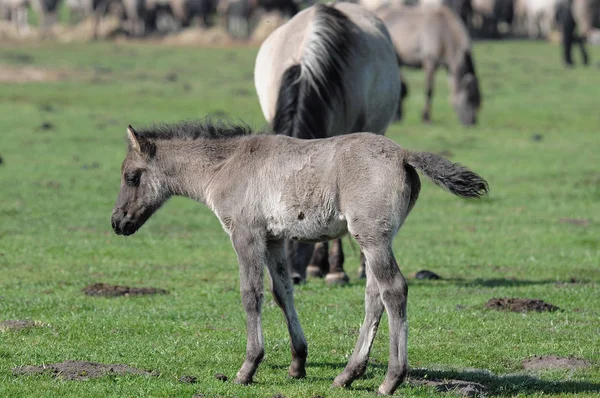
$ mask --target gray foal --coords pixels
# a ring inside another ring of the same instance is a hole
[[[475,198],[487,193],[488,185],[482,177],[436,154],[408,151],[384,136],[370,133],[358,133],[323,139],[305,140],[280,135],[264,134],[251,135],[250,129],[202,121],[158,126],[136,132],[130,125],[127,130],[129,148],[122,165],[120,190],[112,215],[112,227],[118,235],[134,234],[166,200],[175,195],[186,196],[209,206],[229,235],[239,261],[241,298],[247,315],[247,347],[246,358],[236,377],[238,383],[250,384],[264,355],[261,315],[263,292],[263,266],[267,266],[274,298],[285,316],[291,341],[292,361],[289,370],[290,376],[300,378],[306,375],[307,343],[293,303],[293,287],[283,250],[284,239],[309,242],[316,242],[340,237],[349,232],[357,241],[365,257],[367,274],[365,304],[366,315],[352,357],[344,370],[334,381],[335,386],[348,386],[363,374],[382,313],[386,310],[389,318],[390,350],[387,376],[377,392],[391,395],[405,378],[408,370],[406,308],[408,287],[392,253],[392,241],[417,199],[420,189],[419,170],[441,187],[460,197]]]

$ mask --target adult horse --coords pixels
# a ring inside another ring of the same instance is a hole
[[[393,6],[384,6],[375,11],[386,25],[392,37],[401,65],[412,67],[423,68],[426,76],[426,100],[422,115],[424,121],[429,122],[432,102],[434,76],[437,69],[441,66],[446,68],[450,76],[451,99],[455,110],[462,124],[467,125],[475,124],[477,116],[481,103],[481,96],[472,57],[470,40],[468,32],[458,15],[442,4],[442,6],[420,6],[415,7]]]
[[[384,136],[368,133],[358,133],[317,140],[306,140],[271,134],[250,134],[250,130],[237,126],[221,126],[209,123],[183,123],[136,131],[128,126],[129,149],[121,167],[121,186],[111,218],[112,229],[119,235],[132,235],[173,195],[189,197],[207,205],[215,214],[228,234],[238,258],[241,296],[247,319],[246,358],[236,377],[236,383],[250,384],[264,356],[261,311],[264,287],[263,272],[267,266],[274,298],[285,316],[291,343],[292,362],[288,374],[296,378],[305,377],[308,346],[294,304],[293,287],[283,252],[283,240],[320,241],[325,237],[339,237],[349,232],[355,238],[366,258],[367,272],[365,299],[365,318],[352,355],[345,369],[334,381],[335,386],[348,386],[365,372],[370,352],[383,311],[387,312],[389,325],[389,357],[387,375],[377,392],[391,395],[405,378],[408,371],[407,348],[407,305],[408,285],[397,264],[392,249],[392,242],[417,200],[421,184],[416,170],[420,170],[438,185],[458,196],[476,198],[488,192],[487,182],[475,173],[436,154],[406,150]]]
[[[589,57],[585,47],[586,40],[592,31],[595,26],[596,19],[600,19],[600,0],[564,0],[559,5],[556,18],[561,26],[562,34],[563,60],[567,66],[573,66],[573,62],[571,53],[573,44],[578,44],[582,55],[582,60],[584,65],[588,65],[589,61]],[[576,27],[580,33],[576,35]]]
[[[456,13],[467,27],[471,24],[472,12],[473,14],[472,4],[471,0],[419,0],[418,5],[425,6],[433,6],[435,7],[443,5],[447,6],[449,8]],[[388,3],[389,6],[394,5],[393,3]]]
[[[395,50],[386,27],[373,13],[360,5],[349,3],[337,3],[328,5],[318,4],[305,9],[274,31],[262,44],[257,56],[254,73],[255,85],[263,114],[275,133],[305,139],[323,138],[355,132],[368,131],[382,135],[401,108],[401,98],[407,92],[402,87]],[[294,270],[294,282],[304,279],[306,270],[313,275],[326,274],[327,283],[347,283],[348,278],[343,268],[343,253],[341,239],[334,239],[328,259],[328,242],[320,242],[314,245],[287,242],[289,262]],[[312,250],[312,257],[307,268],[306,264]],[[364,267],[364,257],[361,252],[361,263]]]

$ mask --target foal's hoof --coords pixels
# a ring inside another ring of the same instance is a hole
[[[307,277],[322,278],[323,276],[323,274],[320,268],[320,267],[313,265],[308,265],[306,269],[306,271]]]
[[[237,375],[234,381],[235,384],[246,385],[248,385],[252,383],[252,377],[242,377],[239,375]]]
[[[332,384],[333,387],[340,388],[346,388],[350,386],[352,382],[348,378],[343,376],[343,374],[339,374],[334,380]]]
[[[344,285],[348,283],[349,279],[348,275],[344,272],[336,272],[332,273],[328,273],[325,278],[326,283],[330,285]]]

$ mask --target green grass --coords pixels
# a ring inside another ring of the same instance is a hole
[[[233,378],[245,355],[245,316],[241,307],[236,257],[215,216],[205,207],[183,197],[171,200],[134,237],[117,237],[110,228],[110,216],[119,187],[119,169],[125,153],[125,126],[200,117],[210,113],[243,120],[258,128],[264,125],[252,81],[255,48],[210,49],[105,43],[60,45],[48,42],[1,47],[0,64],[66,70],[70,78],[57,82],[0,85],[0,289],[0,319],[33,319],[45,326],[18,332],[0,332],[0,397],[92,397],[125,396],[183,397],[201,393],[207,396],[269,397],[279,392],[287,397],[370,397],[384,378],[388,355],[388,320],[382,322],[366,375],[349,390],[333,389],[330,383],[347,363],[363,317],[364,281],[357,280],[358,248],[345,237],[346,267],[353,280],[348,287],[329,287],[317,279],[295,289],[296,303],[309,344],[308,378],[299,381],[286,378],[290,347],[282,315],[269,294],[265,294],[264,329],[266,356],[251,387],[215,380],[217,371]],[[424,100],[422,71],[405,71],[410,90],[404,121],[393,125],[387,135],[407,148],[451,153],[450,157],[483,175],[491,185],[491,197],[476,202],[457,199],[425,180],[417,205],[393,244],[402,270],[409,278],[409,359],[413,375],[478,381],[486,386],[490,396],[597,395],[600,390],[600,178],[598,89],[600,78],[597,67],[564,69],[560,63],[559,48],[543,42],[476,42],[475,57],[484,99],[478,127],[462,128],[450,107],[445,75],[438,73],[431,125],[422,125],[418,117]],[[68,359],[125,364],[161,372],[159,377],[123,376],[84,381],[64,381],[47,376],[17,377],[11,373],[14,366],[60,362]],[[171,294],[150,297],[98,298],[85,296],[80,289],[94,282],[166,288]],[[538,298],[561,307],[561,312],[517,314],[484,310],[485,301],[494,297]],[[587,369],[524,372],[521,361],[535,355],[573,356],[590,361]],[[431,388],[403,385],[396,394],[406,396],[443,396]],[[445,279],[440,281],[420,281],[411,276],[420,269],[432,269]],[[184,374],[198,377],[198,384],[183,384],[177,379]],[[565,218],[590,220],[586,226],[564,223]],[[594,64],[600,57],[598,48],[591,48]],[[49,131],[39,128],[44,123],[51,123]],[[566,284],[572,277],[581,283]]]

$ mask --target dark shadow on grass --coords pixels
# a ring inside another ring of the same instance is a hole
[[[480,278],[474,279],[452,278],[444,278],[440,281],[422,280],[417,280],[413,278],[409,280],[409,284],[413,286],[428,286],[435,287],[444,282],[448,282],[466,287],[512,287],[529,286],[561,283],[561,281],[553,280],[521,280],[509,278],[496,278],[488,279]]]
[[[569,393],[600,392],[600,383],[585,382],[579,381],[552,381],[544,380],[528,375],[515,375],[499,376],[484,370],[466,371],[453,371],[418,369],[411,369],[409,372],[409,378],[425,379],[451,379],[482,384],[486,389],[486,396],[509,396],[519,394],[532,394],[539,393],[550,394]]]
[[[478,383],[485,387],[485,396],[509,396],[519,394],[534,394],[539,393],[550,394],[596,392],[600,393],[600,383],[596,383],[580,381],[553,381],[545,380],[526,374],[496,375],[486,370],[471,370],[467,371],[453,370],[432,370],[420,368],[409,369],[408,380],[401,386],[415,385],[415,382],[426,380],[447,380],[471,383]],[[321,362],[307,362],[307,379],[323,381],[331,380],[333,383],[333,377],[319,376],[317,368],[326,368],[336,370],[336,374],[342,371],[347,363]],[[378,377],[372,371],[376,369],[385,370],[388,364],[369,363],[365,375],[359,380],[368,380]],[[370,387],[356,385],[348,389],[357,391],[371,391]],[[289,365],[274,365],[267,366],[273,369],[287,369]]]

